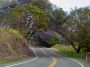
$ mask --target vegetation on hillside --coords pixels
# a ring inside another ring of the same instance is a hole
[[[12,29],[3,29],[3,28],[0,28],[0,63],[7,62],[11,60],[13,60],[18,58],[19,59],[19,58],[28,57],[29,56],[29,52],[28,52],[28,45],[26,39],[19,33],[20,32]],[[10,60],[7,59],[10,59]],[[1,60],[4,60],[4,61]],[[4,59],[3,59],[4,58]],[[6,61],[5,61],[6,60]]]
[[[39,43],[41,45],[44,43],[48,45],[52,46],[59,43],[60,44],[60,40],[62,40],[65,42],[61,42],[62,45],[62,43],[67,44],[67,43],[71,45],[72,47],[76,52],[76,53],[74,51],[74,54],[78,53],[82,52],[82,49],[85,52],[89,52],[90,50],[90,7],[86,7],[72,10],[71,11],[69,14],[62,9],[62,8],[55,7],[48,1],[50,0],[32,0],[26,4],[20,5],[19,4],[11,5],[12,9],[11,7],[4,15],[0,16],[0,43],[1,53],[0,51],[1,57],[4,56],[6,57],[8,54],[9,51],[9,56],[21,54],[24,55],[27,53],[26,47],[28,50],[28,46],[27,41],[30,45],[30,41],[32,41],[32,39],[37,39],[38,42],[35,43],[37,43],[43,41],[41,44]],[[43,37],[47,37],[47,40],[50,40],[51,45],[44,39],[46,38],[41,38],[39,41],[39,39],[42,35],[43,31],[46,35],[47,34],[47,36],[43,36]],[[53,36],[49,38],[49,37],[54,32],[61,36],[61,39],[57,36]],[[40,33],[37,36],[37,38],[34,38],[34,37],[38,31]],[[2,51],[5,51],[7,55],[4,55]],[[19,46],[21,49],[20,51],[18,48]],[[47,32],[49,31],[53,31],[53,32]],[[70,48],[66,46],[68,49]],[[73,52],[69,52],[70,54]],[[48,33],[50,34],[49,36],[48,34]],[[7,50],[8,52],[6,52]]]
[[[68,44],[69,42],[77,53],[81,53],[80,52],[81,49],[85,49],[86,52],[90,51],[90,25],[89,27],[90,23],[90,8],[89,7],[85,7],[85,8],[76,9],[72,11],[71,12],[69,15],[61,9],[57,8],[53,11],[52,10],[52,15],[51,19],[53,20],[53,26],[55,27],[55,31],[57,32],[62,36],[63,36],[64,39],[68,41]]]
[[[71,45],[58,44],[55,45],[51,48],[55,48],[57,52],[58,51],[61,55],[72,58],[81,59],[85,60],[85,53],[82,49],[81,52],[79,54],[75,52],[75,51],[72,47]]]
[[[26,27],[27,28],[27,26],[24,25],[27,24],[27,22],[25,22],[25,20],[24,20],[25,18],[24,17],[27,16],[27,14],[29,14],[30,13],[33,14],[32,20],[33,19],[33,22],[37,22],[35,23],[37,27],[36,28],[43,28],[43,29],[46,29],[48,27],[48,24],[49,24],[49,19],[46,14],[44,13],[45,12],[40,9],[38,7],[34,7],[30,5],[26,5],[26,6],[22,7],[19,6],[19,7],[16,7],[10,10],[7,16],[5,16],[5,18],[3,19],[3,23],[4,21],[7,21],[7,24],[10,23],[10,26],[14,28],[22,28],[22,27]],[[21,23],[23,26],[21,26]],[[29,22],[30,23],[30,22]],[[23,23],[23,24],[22,23]]]
[[[48,15],[42,10],[44,9],[42,9],[37,6],[32,6],[29,2],[29,4],[23,6],[22,4],[22,6],[18,5],[13,5],[9,6],[13,8],[11,8],[2,16],[1,16],[0,20],[1,18],[0,23],[0,49],[1,47],[0,52],[0,59],[1,63],[4,62],[6,62],[14,60],[14,59],[20,57],[24,57],[25,55],[25,57],[30,55],[29,51],[28,40],[29,38],[30,40],[30,36],[29,35],[34,32],[34,31],[46,31],[48,29],[50,20],[49,19]],[[31,29],[34,30],[33,32],[31,30]],[[12,60],[7,60],[10,59]],[[2,59],[3,58],[5,59]],[[3,61],[4,60],[6,61]]]

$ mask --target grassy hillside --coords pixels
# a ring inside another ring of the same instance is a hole
[[[0,28],[0,63],[12,61],[14,58],[15,60],[20,58],[20,57],[24,58],[22,57],[27,57],[28,55],[28,47],[26,39],[21,35],[20,34],[18,31],[11,29],[4,29]],[[2,59],[3,58],[5,59]],[[9,59],[9,60],[8,61],[8,59]]]

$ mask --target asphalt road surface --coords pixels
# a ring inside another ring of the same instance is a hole
[[[12,64],[9,64],[3,67],[84,67],[83,64],[82,64],[79,62],[75,60],[65,57],[64,57],[58,53],[58,52],[51,48],[30,48],[31,53],[32,55],[32,59],[28,59],[27,61],[20,62]]]

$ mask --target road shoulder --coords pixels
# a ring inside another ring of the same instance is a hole
[[[83,60],[72,58],[80,62],[86,67],[90,67],[90,63],[89,63],[84,60]]]

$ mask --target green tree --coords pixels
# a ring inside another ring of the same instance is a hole
[[[37,7],[33,7],[30,5],[28,6],[26,6],[26,8],[29,12],[33,14],[33,20],[35,23],[35,29],[39,29],[40,31],[40,29],[45,30],[49,27],[49,21],[50,23],[49,18],[47,15],[44,11],[41,11],[43,10]]]
[[[73,19],[72,23],[73,21],[74,23],[75,28],[76,26],[76,31],[73,32],[76,33],[76,38],[77,37],[74,41],[78,44],[75,45],[78,46],[77,52],[79,53],[81,48],[85,48],[87,50],[85,51],[90,51],[90,32],[89,28],[90,30],[89,24],[90,26],[90,11],[89,7],[84,7],[86,8],[75,9],[75,10],[70,13],[72,14],[70,14]],[[74,36],[75,36],[74,34],[73,37]],[[74,37],[74,38],[75,38],[75,37]]]
[[[90,38],[89,40],[90,36],[90,30],[89,32],[90,26],[89,28],[90,22],[89,24],[90,20],[90,9],[88,8],[79,8],[81,9],[76,9],[72,11],[71,11],[70,15],[68,15],[61,9],[56,9],[52,12],[51,17],[52,23],[53,21],[53,26],[55,26],[55,30],[62,36],[64,37],[62,38],[64,38],[70,43],[77,53],[79,53],[82,48],[86,48],[87,51],[90,51]]]
[[[58,35],[55,35],[50,38],[51,43],[51,47],[52,46],[56,44],[59,44],[60,43],[60,39]]]
[[[46,11],[47,13],[47,11],[52,9],[52,4],[48,1],[50,0],[31,0],[31,4],[34,6],[36,6],[43,10],[44,11]]]
[[[25,25],[24,21],[22,21],[25,17],[28,14],[31,13],[33,14],[33,21],[35,22],[35,26],[36,28],[35,29],[38,29],[38,28],[41,29],[42,28],[44,30],[44,29],[47,29],[48,26],[49,25],[49,19],[48,16],[42,11],[43,10],[37,7],[34,7],[30,5],[26,5],[26,6],[20,7],[20,6],[16,7],[10,10],[9,13],[5,16],[5,18],[3,19],[3,21],[7,21],[8,23],[11,23],[14,28],[20,28],[22,26],[20,25],[22,23]],[[24,26],[23,26],[24,27]],[[25,27],[26,27],[26,26]]]

